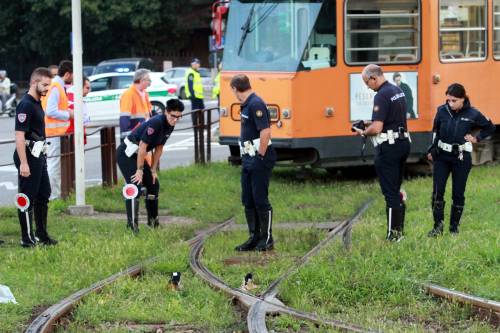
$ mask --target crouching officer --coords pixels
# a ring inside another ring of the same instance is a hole
[[[14,161],[19,173],[18,180],[19,192],[25,194],[29,200],[29,205],[26,212],[18,211],[22,237],[21,243],[22,247],[34,247],[37,241],[45,245],[54,245],[58,243],[47,234],[47,223],[48,203],[51,191],[47,170],[47,164],[45,136],[45,124],[44,120],[45,114],[41,106],[40,97],[47,95],[51,82],[51,72],[46,68],[38,68],[31,74],[29,91],[21,100],[16,109],[15,132],[16,149],[14,153]],[[32,226],[33,212],[36,226],[36,233],[34,238]]]
[[[245,214],[250,236],[248,240],[234,249],[238,251],[248,251],[252,250],[265,251],[273,249],[274,242],[272,235],[272,208],[268,198],[268,190],[271,173],[276,161],[276,153],[271,143],[270,115],[264,101],[253,92],[247,76],[242,74],[232,77],[231,86],[236,97],[241,103],[241,121],[240,148],[242,155],[242,171],[241,176],[242,200],[245,210]]]
[[[381,67],[371,64],[362,69],[362,79],[369,88],[377,92],[374,98],[374,105],[372,115],[372,123],[365,130],[355,129],[359,135],[370,136],[375,147],[375,166],[382,192],[385,198],[386,204],[387,228],[387,240],[399,242],[402,238],[404,229],[405,207],[400,191],[405,163],[410,151],[410,138],[407,130],[406,113],[407,108],[405,95],[400,88],[386,81]]]
[[[438,108],[433,127],[433,140],[429,150],[428,159],[433,161],[433,183],[432,206],[434,226],[427,236],[434,237],[443,234],[444,209],[445,205],[444,196],[447,180],[451,172],[452,178],[452,201],[449,231],[453,234],[457,234],[464,206],[465,199],[464,195],[467,179],[472,166],[471,153],[473,149],[473,143],[481,141],[494,134],[495,130],[493,123],[472,106],[464,88],[461,84],[455,83],[448,87],[446,94],[446,103]],[[482,129],[477,136],[472,136],[472,131],[476,128]]]
[[[132,131],[124,140],[117,150],[117,162],[127,184],[134,183],[138,185],[140,194],[142,185],[145,187],[145,200],[147,212],[147,224],[155,228],[159,226],[158,211],[158,204],[159,182],[157,176],[158,163],[161,157],[164,145],[171,134],[178,119],[181,118],[184,107],[183,103],[177,99],[170,99],[167,103],[166,111],[162,115],[158,115],[151,118]],[[139,206],[138,197],[131,199],[126,199],[127,227],[132,229],[136,234],[138,231],[138,216]],[[150,164],[145,161],[147,153],[152,151],[152,158]]]

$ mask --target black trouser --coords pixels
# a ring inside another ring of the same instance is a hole
[[[121,172],[124,177],[126,183],[128,184],[132,183],[131,178],[137,171],[137,154],[132,155],[131,157],[127,157],[125,153],[126,144],[122,143],[117,149],[117,162]],[[141,193],[142,187],[145,187],[148,195],[158,196],[160,184],[158,178],[153,185],[153,181],[151,167],[146,163],[144,163],[144,166],[142,184],[137,185],[139,190],[139,196]]]
[[[444,201],[444,197],[447,180],[450,174],[452,175],[452,195],[453,205],[460,206],[464,206],[465,200],[464,194],[465,192],[467,179],[472,166],[471,155],[469,152],[463,152],[463,160],[460,160],[456,154],[445,152],[440,149],[438,154],[433,157],[433,202],[440,202]]]
[[[51,192],[51,188],[47,171],[47,164],[46,155],[42,154],[38,158],[34,157],[28,149],[26,149],[27,160],[30,170],[30,176],[26,177],[21,177],[19,172],[20,164],[20,160],[16,150],[14,153],[13,157],[15,165],[18,170],[18,192],[23,193],[28,196],[30,203],[28,210],[31,213],[34,207],[36,212],[38,207],[46,210]],[[27,214],[21,213],[19,210],[19,219],[21,226],[22,236],[23,242],[28,242],[33,241],[31,233],[31,222],[26,218]],[[37,237],[41,236],[44,239],[48,237],[46,227],[42,220],[37,220]]]
[[[379,180],[380,186],[386,202],[387,228],[387,240],[398,240],[404,231],[405,206],[400,195],[400,189],[404,173],[404,167],[410,151],[410,143],[408,139],[404,139],[400,140],[396,139],[394,144],[390,144],[386,142],[376,146],[375,167]]]
[[[247,154],[242,156],[242,169],[241,176],[242,198],[242,203],[246,209],[255,209],[258,211],[268,211],[272,209],[271,205],[268,199],[268,191],[271,174],[276,161],[276,153],[273,147],[269,145],[263,160],[256,156],[252,157]]]
[[[396,139],[394,144],[391,145],[387,142],[382,143],[376,147],[375,167],[379,180],[380,186],[386,202],[387,207],[392,208],[399,208],[402,204],[400,193],[400,189],[404,173],[404,167],[410,151],[410,144],[408,139],[398,140]]]

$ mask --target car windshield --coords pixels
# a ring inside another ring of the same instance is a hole
[[[224,70],[289,71],[296,71],[298,67],[309,37],[322,5],[322,1],[317,0],[305,1],[236,1],[231,1],[224,53]]]
[[[115,63],[113,64],[105,64],[99,65],[95,68],[94,75],[96,74],[109,73],[114,72],[123,73],[134,72],[135,70],[135,64],[131,63]]]

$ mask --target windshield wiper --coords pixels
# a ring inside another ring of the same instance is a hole
[[[246,37],[250,31],[250,24],[254,14],[255,4],[256,3],[254,3],[251,8],[249,14],[245,23],[241,28],[243,30],[239,45],[238,52],[238,57],[240,54]]]

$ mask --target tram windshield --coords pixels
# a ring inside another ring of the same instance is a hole
[[[323,53],[319,50],[313,59],[309,59],[310,41],[323,1],[254,1],[232,0],[226,31],[226,39],[224,49],[224,70],[254,71],[273,71],[292,72],[302,69],[314,69],[314,67],[327,67],[331,66],[334,48],[326,47]],[[320,60],[317,54],[320,54]]]

